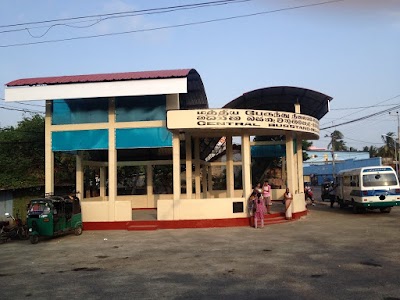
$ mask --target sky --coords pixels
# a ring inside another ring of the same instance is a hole
[[[167,12],[126,16],[118,18],[106,18],[100,15],[145,10],[210,2],[214,0],[156,0],[150,1],[134,0],[71,0],[67,1],[45,0],[0,1],[0,127],[14,126],[33,111],[44,112],[44,101],[16,103],[4,101],[4,85],[10,81],[22,78],[139,71],[195,68],[202,77],[210,108],[219,108],[244,93],[260,88],[276,86],[294,86],[314,90],[331,96],[330,111],[320,121],[320,139],[312,142],[314,146],[326,148],[330,140],[329,136],[333,130],[339,130],[343,134],[346,145],[362,151],[363,146],[383,146],[382,134],[398,131],[400,108],[400,0],[346,0],[340,1],[318,0],[234,0],[224,5],[209,5],[194,9],[177,10],[172,8]],[[94,39],[85,36],[108,35]],[[43,23],[31,22],[59,20]],[[183,24],[202,23],[193,25]]]

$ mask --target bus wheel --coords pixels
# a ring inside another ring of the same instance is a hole
[[[390,213],[392,208],[393,207],[383,207],[385,208],[380,208],[380,211],[383,213]]]

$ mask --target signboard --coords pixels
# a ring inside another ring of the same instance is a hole
[[[246,128],[273,129],[294,131],[305,132],[319,135],[319,121],[315,118],[307,115],[288,112],[244,109],[203,109],[199,110],[169,110],[167,113],[167,129],[242,129]]]

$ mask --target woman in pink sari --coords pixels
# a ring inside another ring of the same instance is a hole
[[[261,222],[261,228],[265,227],[264,226],[264,220],[265,208],[266,210],[265,204],[263,198],[259,192],[257,195],[257,199],[256,197],[255,202],[254,223],[254,227],[257,228],[258,228],[258,220],[262,221]]]

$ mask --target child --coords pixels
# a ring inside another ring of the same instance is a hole
[[[270,214],[270,206],[272,205],[271,198],[271,187],[268,182],[269,181],[265,181],[262,188],[264,202],[265,202],[267,210],[267,214]]]
[[[258,227],[258,220],[261,220],[261,228],[265,227],[264,226],[264,220],[265,208],[265,204],[263,199],[260,192],[259,194],[258,192],[255,202],[254,222],[255,229],[256,228]]]
[[[254,215],[256,202],[257,197],[255,196],[258,195],[254,192],[253,192],[250,197],[248,201],[248,205],[249,215],[252,216]]]

